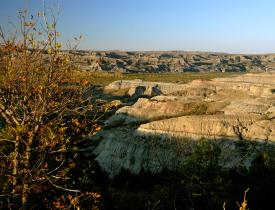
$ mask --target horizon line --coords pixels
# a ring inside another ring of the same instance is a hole
[[[76,50],[79,51],[85,51],[104,52],[148,52],[146,53],[153,52],[169,52],[188,53],[208,53],[220,54],[239,55],[275,55],[275,51],[273,52],[258,52],[252,53],[238,52],[234,52],[216,51],[196,50],[137,50],[111,49],[82,49],[80,48]]]

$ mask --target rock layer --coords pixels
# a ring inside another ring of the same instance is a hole
[[[97,138],[103,139],[99,145],[93,152],[97,156],[97,160],[104,170],[113,175],[117,174],[122,168],[128,169],[134,173],[139,173],[140,169],[155,172],[166,168],[175,169],[192,150],[190,145],[203,138],[220,145],[222,152],[220,164],[225,167],[233,167],[239,164],[249,167],[250,163],[257,154],[267,148],[275,151],[275,73],[266,73],[262,74],[248,74],[231,78],[219,78],[208,81],[196,80],[186,84],[180,84],[134,81],[117,81],[107,86],[105,90],[133,89],[144,86],[143,94],[155,87],[160,91],[158,96],[147,94],[147,98],[142,98],[142,94],[138,95],[139,99],[133,105],[123,107],[106,121],[106,128],[90,139]],[[246,156],[240,155],[244,148],[239,148],[239,142],[246,143],[246,148],[252,148]]]

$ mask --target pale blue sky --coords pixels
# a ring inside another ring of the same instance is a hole
[[[100,50],[176,50],[209,51],[239,53],[275,53],[275,0],[46,0],[48,7],[58,2],[62,9],[59,24],[60,31],[63,35],[63,39],[68,39],[80,34],[84,34],[84,39],[80,47],[83,49]],[[27,6],[34,11],[41,10],[42,6],[42,0],[0,0],[0,24],[4,25],[8,22],[8,17],[12,18],[16,15],[16,11],[21,8]]]

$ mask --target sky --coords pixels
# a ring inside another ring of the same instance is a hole
[[[146,50],[169,50],[202,51],[254,54],[261,53],[275,53],[275,0],[45,0],[47,9],[57,4],[62,9],[59,18],[58,28],[62,35],[62,41],[68,40],[82,34],[84,38],[80,45],[80,49],[91,50],[126,50],[131,51]],[[0,0],[0,25],[6,26],[9,20],[14,20],[16,13],[19,9],[26,8],[34,12],[41,11],[43,7],[42,0]]]

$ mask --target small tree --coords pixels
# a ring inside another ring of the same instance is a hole
[[[62,44],[58,41],[59,33],[56,28],[57,20],[53,14],[50,18],[44,11],[31,16],[27,10],[19,11],[19,27],[14,29],[14,33],[6,35],[1,27],[0,29],[0,117],[0,121],[4,122],[4,128],[0,129],[0,149],[1,155],[0,170],[2,194],[0,200],[11,209],[20,206],[27,208],[30,201],[29,195],[43,192],[47,186],[52,186],[56,189],[60,189],[72,193],[80,193],[79,189],[70,189],[67,182],[68,176],[68,170],[63,166],[72,164],[66,157],[66,151],[70,150],[71,138],[76,132],[78,135],[87,121],[80,123],[78,118],[85,112],[81,108],[84,103],[81,96],[83,88],[74,78],[74,65],[71,51],[61,51]],[[78,200],[69,197],[76,207]],[[95,199],[100,198],[93,194],[88,194]],[[77,199],[84,196],[77,194]]]

